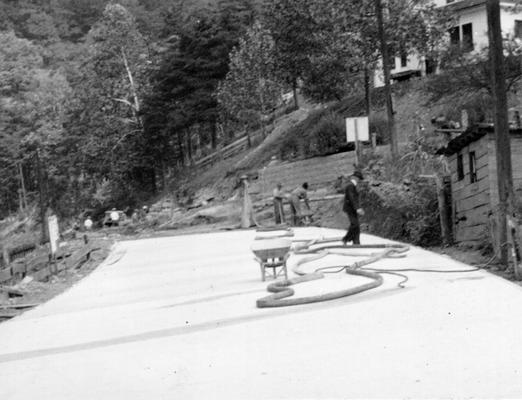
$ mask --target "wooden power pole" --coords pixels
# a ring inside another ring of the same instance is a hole
[[[491,84],[495,109],[495,116],[494,120],[495,128],[496,158],[499,201],[499,212],[498,217],[500,253],[500,261],[506,267],[508,263],[508,249],[506,245],[508,241],[507,222],[507,216],[513,212],[512,205],[513,207],[513,185],[511,155],[506,88],[505,79],[503,50],[500,17],[500,7],[499,0],[487,0],[486,6],[487,10],[489,45],[489,58],[491,70]]]
[[[390,68],[389,63],[390,61],[384,26],[383,11],[381,0],[375,0],[375,5],[380,43],[383,68],[384,82],[386,103],[387,115],[387,125],[390,142],[392,158],[396,159],[398,155],[398,146],[394,116],[391,91],[390,82]]]

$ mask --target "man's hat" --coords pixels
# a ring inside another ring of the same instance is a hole
[[[356,177],[361,180],[364,180],[364,178],[362,174],[359,170],[357,170],[353,172],[352,176]]]

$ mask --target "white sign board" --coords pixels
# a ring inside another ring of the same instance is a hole
[[[59,229],[57,216],[53,215],[48,217],[48,221],[49,237],[51,247],[51,251],[53,255],[56,254],[57,248],[58,248],[59,234]]]
[[[346,126],[347,142],[364,141],[370,141],[369,134],[369,124],[368,117],[366,116],[364,117],[346,118]]]

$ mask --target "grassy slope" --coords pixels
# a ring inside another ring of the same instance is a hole
[[[205,192],[204,196],[213,197],[220,200],[224,200],[232,196],[237,184],[238,177],[243,173],[261,168],[268,163],[272,156],[279,156],[282,152],[282,148],[293,135],[300,135],[301,131],[309,132],[319,120],[314,111],[299,110],[276,121],[274,129],[264,142],[257,147],[248,150],[230,159],[224,160],[215,164],[210,168],[203,170],[188,170],[183,178],[183,186],[192,193]],[[419,124],[430,127],[430,119],[440,112],[441,107],[425,106],[425,97],[421,91],[412,84],[407,87],[403,87],[394,98],[394,105],[396,113],[396,123],[399,136],[401,142],[406,142]],[[330,105],[328,109],[342,116],[360,115],[364,113],[364,96],[355,96],[337,104]],[[385,116],[384,105],[378,90],[374,96],[374,116]],[[292,129],[301,121],[301,129]],[[294,137],[298,141],[304,139],[301,137]]]
[[[326,107],[318,107],[314,110],[299,110],[276,121],[275,128],[263,143],[230,159],[222,161],[205,170],[193,170],[184,176],[183,185],[188,192],[195,194],[194,201],[199,204],[210,198],[215,200],[205,209],[192,210],[187,214],[194,214],[192,219],[184,212],[182,218],[191,225],[199,223],[209,223],[220,220],[227,224],[226,218],[237,222],[238,216],[231,212],[241,206],[236,202],[227,202],[231,209],[227,211],[217,204],[238,195],[239,177],[243,174],[256,171],[266,165],[273,156],[280,156],[284,147],[291,141],[298,142],[309,142],[307,135],[313,135],[324,113],[335,113],[339,118],[364,114],[364,96],[355,96],[340,103],[331,104]],[[425,106],[425,96],[417,83],[397,86],[394,101],[397,129],[401,142],[407,142],[416,131],[419,124],[430,127],[430,119],[439,113],[439,107]],[[412,228],[407,226],[411,221],[412,210],[408,206],[399,208],[382,201],[382,214],[387,215],[397,215],[396,219],[389,223],[400,230],[382,234],[396,239],[407,238],[413,234]],[[343,228],[346,224],[338,202],[316,206],[317,219],[325,226]],[[378,118],[385,115],[384,105],[381,92],[377,90],[373,96],[374,102],[373,112]],[[258,209],[258,219],[260,223],[271,223],[272,216],[270,208]],[[395,189],[397,196],[410,196],[409,188],[399,184]],[[368,216],[368,231],[374,231],[381,226],[382,215],[374,225]],[[382,186],[372,188],[372,198],[380,201],[380,190]],[[328,192],[333,188],[327,188]]]

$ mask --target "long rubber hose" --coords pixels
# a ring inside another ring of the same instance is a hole
[[[337,299],[356,294],[381,286],[383,282],[382,274],[390,274],[404,278],[398,285],[401,289],[409,278],[401,272],[413,271],[418,272],[451,273],[474,272],[481,268],[472,268],[463,270],[405,269],[390,269],[362,268],[365,266],[385,258],[391,258],[404,257],[410,246],[399,244],[352,245],[350,246],[326,244],[341,240],[338,238],[333,239],[305,240],[292,241],[300,243],[294,245],[294,254],[312,254],[299,260],[293,270],[298,277],[275,282],[268,285],[267,292],[275,293],[255,301],[258,308],[293,306]],[[371,282],[347,289],[318,295],[287,299],[295,294],[291,286],[324,278],[324,273],[337,273],[343,271],[351,275],[362,276],[373,280]],[[339,254],[347,256],[367,256],[368,258],[348,265],[338,266],[329,266],[316,269],[313,273],[306,273],[298,269],[301,265],[315,261],[330,254]],[[384,249],[380,252],[369,254],[345,254],[335,251],[337,249]]]
[[[390,244],[342,246],[322,244],[333,242],[333,238],[325,240],[312,240],[294,250],[295,254],[315,254],[299,260],[296,266],[293,270],[298,275],[298,277],[275,282],[268,285],[267,290],[273,294],[257,300],[255,305],[259,308],[292,306],[332,300],[356,294],[381,286],[383,282],[382,276],[379,272],[369,271],[360,269],[365,265],[375,262],[381,259],[392,255],[401,254],[407,251],[409,247],[402,245]],[[324,278],[324,273],[317,271],[313,273],[306,273],[300,270],[298,266],[314,261],[327,255],[332,254],[331,249],[338,248],[346,249],[350,248],[363,249],[386,249],[378,254],[371,254],[369,258],[354,263],[348,266],[344,266],[340,269],[351,275],[361,276],[371,279],[372,281],[358,286],[343,290],[316,295],[287,299],[296,293],[291,287],[298,284]],[[320,245],[312,249],[309,248],[315,245]]]
[[[378,273],[361,270],[346,270],[348,274],[361,276],[372,279],[373,281],[359,286],[344,290],[337,291],[319,295],[302,297],[291,299],[285,299],[295,294],[294,290],[290,286],[301,283],[324,278],[324,274],[318,273],[305,274],[298,277],[272,283],[267,287],[267,291],[275,293],[257,300],[256,304],[258,308],[273,307],[280,307],[297,305],[332,300],[352,295],[381,286],[383,282],[382,276]]]

